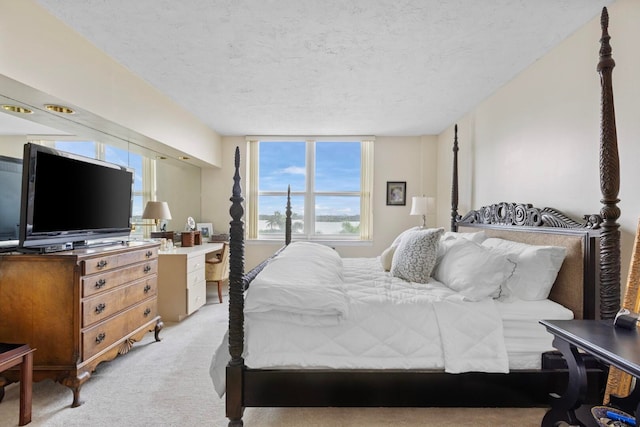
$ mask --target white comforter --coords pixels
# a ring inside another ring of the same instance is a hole
[[[273,311],[270,321],[266,321],[265,312],[245,311],[246,328],[245,363],[252,368],[280,367],[310,368],[415,369],[442,369],[454,373],[469,371],[508,372],[508,362],[503,338],[501,317],[492,298],[477,303],[464,301],[463,297],[435,280],[425,285],[407,282],[383,273],[376,259],[343,259],[345,265],[343,286],[348,304],[348,313],[336,324],[327,324],[320,320],[313,322],[312,318],[327,317],[308,314],[305,319],[299,319],[297,309],[287,316],[278,311]],[[278,304],[283,307],[300,300],[296,297],[294,301]],[[247,300],[254,291],[253,283],[247,294]],[[280,292],[279,297],[288,297]]]
[[[411,283],[391,276],[383,271],[378,260],[374,258],[333,259],[334,252],[330,248],[320,269],[332,263],[337,267],[333,273],[323,272],[323,280],[310,279],[313,267],[307,263],[298,263],[294,257],[282,263],[282,268],[298,270],[288,273],[287,279],[280,279],[277,269],[270,264],[255,279],[247,293],[245,315],[245,364],[252,368],[301,368],[370,369],[441,369],[453,373],[472,371],[508,373],[509,363],[504,341],[501,316],[494,300],[489,299],[478,302],[468,302],[461,296],[435,280],[425,284]],[[225,338],[212,361],[211,372],[215,387],[221,396],[224,392],[224,370],[229,358]],[[327,273],[344,279],[332,284],[327,282]],[[267,298],[267,306],[261,305],[262,298]],[[276,283],[277,291],[268,291]]]

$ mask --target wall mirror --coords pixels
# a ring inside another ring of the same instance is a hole
[[[111,140],[107,143],[78,137],[52,136],[0,135],[0,156],[21,159],[24,143],[29,141],[48,145],[64,151],[102,159],[110,162],[128,166],[135,170],[132,217],[133,229],[131,239],[140,239],[149,237],[151,231],[155,230],[154,221],[142,219],[142,213],[147,200],[166,201],[170,208],[172,219],[164,221],[168,230],[180,231],[184,229],[186,217],[200,214],[200,168],[157,151],[149,149],[128,141]]]

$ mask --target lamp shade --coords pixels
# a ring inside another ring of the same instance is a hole
[[[413,196],[412,201],[410,215],[427,215],[427,209],[428,205],[427,201],[427,197]]]
[[[156,220],[165,219],[172,219],[168,204],[167,202],[159,201],[148,201],[143,212],[142,217],[144,219],[152,219]]]

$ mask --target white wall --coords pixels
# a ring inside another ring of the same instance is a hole
[[[459,121],[460,157],[461,212],[499,201],[531,203],[539,207],[555,207],[576,218],[600,211],[599,163],[599,145],[600,85],[597,71],[600,31],[599,16],[533,65]],[[623,246],[622,281],[624,286],[640,209],[640,198],[637,192],[637,184],[640,180],[640,169],[637,164],[640,157],[640,56],[637,46],[640,35],[640,2],[633,0],[619,0],[608,8],[610,19],[609,31],[616,66],[613,71],[613,81],[621,172],[620,206],[622,214],[619,220]],[[447,224],[449,220],[442,203],[449,196],[452,132],[452,127],[438,137],[439,152],[438,193],[440,204],[438,224]]]
[[[335,245],[337,251],[344,257],[374,257],[380,254],[402,230],[421,224],[421,217],[409,216],[411,197],[424,194],[435,196],[437,171],[437,139],[433,137],[377,137],[374,146],[374,201],[373,213],[374,241],[369,245]],[[233,163],[235,147],[240,147],[241,157],[242,194],[246,194],[246,145],[244,137],[224,137],[223,142],[223,165],[221,169],[203,169],[202,176],[203,198],[202,202],[203,218],[212,222],[217,232],[228,232],[230,218],[229,213],[231,191],[233,183]],[[280,245],[258,242],[251,242],[246,245],[245,268],[249,269],[274,252]],[[407,206],[386,206],[386,181],[407,181]],[[435,225],[435,218],[428,218],[428,225]]]
[[[24,145],[27,141],[26,136],[10,135],[0,136],[0,155],[3,155],[16,158],[23,158],[23,149]]]

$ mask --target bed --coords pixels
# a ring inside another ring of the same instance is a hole
[[[551,348],[535,349],[533,354],[516,338],[537,321],[531,319],[525,324],[517,317],[525,310],[519,305],[495,310],[495,295],[488,299],[485,289],[473,302],[474,289],[462,299],[433,281],[427,281],[438,297],[421,305],[424,298],[410,284],[386,272],[380,259],[341,259],[329,248],[302,242],[291,243],[291,209],[288,201],[285,246],[250,272],[244,272],[244,233],[239,150],[236,148],[234,181],[231,202],[229,305],[228,357],[225,348],[218,349],[212,363],[211,373],[218,391],[226,393],[226,408],[230,426],[241,426],[244,407],[324,406],[546,406],[549,392],[563,392],[567,380],[566,367],[560,355]],[[500,245],[505,241],[534,246],[552,246],[564,250],[564,259],[553,277],[549,296],[538,300],[548,311],[538,307],[533,315],[541,319],[557,316],[571,316],[577,318],[612,318],[619,309],[620,247],[617,219],[620,213],[617,204],[619,173],[611,74],[614,65],[609,44],[607,11],[603,9],[599,71],[602,84],[600,164],[602,207],[600,214],[587,215],[581,220],[574,220],[554,209],[515,203],[498,203],[480,208],[462,216],[458,214],[457,153],[458,149],[457,126],[453,147],[453,173],[451,209],[451,231],[446,239],[444,231],[413,230],[411,235],[437,242],[437,248],[446,247],[435,262],[443,275],[456,269],[443,267],[445,259],[462,248],[475,247],[464,241],[479,238],[478,247],[488,240]],[[390,311],[372,327],[387,332],[387,339],[375,339],[397,346],[387,351],[404,351],[389,365],[367,357],[370,348],[360,349],[360,358],[340,351],[352,343],[358,344],[369,331],[362,331],[366,321],[355,325],[348,322],[370,318],[371,307]],[[267,296],[279,290],[286,295],[293,285],[304,283],[305,292],[295,296],[301,302],[318,301],[312,308],[325,317],[310,316],[309,308],[296,312],[277,313],[275,318],[267,316],[253,295]],[[500,354],[483,353],[481,357],[459,358],[460,349],[455,346],[460,334],[473,328],[487,328],[487,335],[495,335],[496,312],[501,333],[517,340],[485,341],[483,347],[499,347]],[[588,399],[599,402],[606,377],[606,367],[593,363],[588,365],[591,388]],[[308,259],[320,260],[317,283],[323,286],[321,295],[294,266]],[[393,324],[400,314],[382,303],[399,296],[403,315],[409,319],[408,336],[389,332],[406,326],[406,319]],[[467,312],[487,317],[487,321],[451,326]],[[369,303],[348,304],[340,297],[346,293],[351,300],[356,293]],[[324,356],[314,360],[306,346],[325,348]],[[425,353],[435,340],[439,340],[440,355]],[[351,333],[337,332],[341,324],[349,324]],[[515,365],[511,361],[518,352],[527,353]],[[432,324],[446,324],[448,328],[422,329]],[[322,359],[326,354],[337,355],[338,362]],[[339,276],[342,286],[327,288]],[[483,357],[487,366],[470,365]],[[400,237],[397,250],[409,239]],[[281,280],[283,270],[288,272],[285,284]],[[271,329],[279,322],[285,329]],[[253,346],[256,338],[261,342],[259,347]],[[542,347],[549,345],[540,337]],[[220,373],[221,360],[226,368]],[[500,268],[509,269],[503,262]]]

